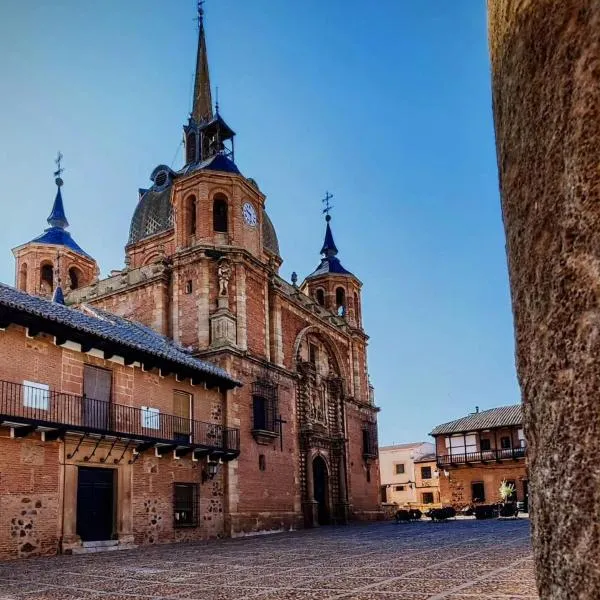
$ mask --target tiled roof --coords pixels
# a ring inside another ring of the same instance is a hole
[[[436,454],[434,453],[429,453],[431,454],[426,454],[420,457],[414,461],[415,463],[434,462],[436,461]]]
[[[68,231],[59,227],[50,227],[37,237],[33,239],[30,243],[51,244],[64,246],[86,257],[90,257],[74,240]]]
[[[241,174],[238,168],[232,160],[223,154],[218,153],[199,163],[193,163],[186,166],[176,173],[179,175],[185,175],[197,171],[202,170],[217,171],[236,174]]]
[[[280,252],[278,240],[276,232],[272,222],[267,213],[263,209],[263,222],[262,227],[263,239],[264,247],[268,250],[279,256]]]
[[[187,350],[170,339],[159,334],[148,327],[100,309],[86,305],[79,309],[73,308],[22,292],[0,282],[0,309],[7,308],[15,310],[53,322],[104,341],[112,342],[132,350],[132,354],[149,354],[196,372],[201,375],[218,379],[229,388],[240,384],[224,370],[211,363],[194,358]]]
[[[322,259],[318,267],[309,275],[305,279],[309,279],[328,274],[337,274],[354,276],[353,274],[344,268],[338,258],[334,256],[330,256]]]
[[[396,444],[388,446],[383,446],[379,447],[380,452],[386,450],[393,450],[402,449],[415,448],[423,445],[429,442],[415,442],[413,443]]]
[[[429,435],[435,436],[441,434],[462,433],[479,430],[522,425],[523,420],[521,403],[487,410],[474,413],[456,420],[436,426]]]

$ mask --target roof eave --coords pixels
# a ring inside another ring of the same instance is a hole
[[[40,333],[45,333],[53,336],[58,339],[70,340],[83,345],[88,345],[102,351],[109,351],[130,360],[155,367],[206,383],[211,387],[223,387],[230,390],[243,384],[237,380],[224,377],[185,365],[156,353],[145,351],[132,344],[128,344],[75,327],[69,324],[17,308],[5,305],[0,305],[0,324],[14,324],[36,330]]]

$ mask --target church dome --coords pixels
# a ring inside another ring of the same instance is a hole
[[[269,251],[280,257],[280,252],[278,240],[276,232],[272,222],[266,212],[267,211],[263,211],[263,223],[262,227],[263,241],[264,248]]]
[[[148,190],[144,190],[139,202],[134,212],[131,223],[128,243],[132,244],[151,236],[168,230],[173,227],[173,212],[171,200],[171,186],[159,191],[154,189]]]

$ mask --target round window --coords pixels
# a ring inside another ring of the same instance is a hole
[[[162,187],[166,184],[168,179],[168,175],[167,171],[159,171],[156,176],[154,182],[156,187]]]

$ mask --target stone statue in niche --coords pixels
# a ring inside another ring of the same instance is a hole
[[[219,284],[219,297],[228,297],[228,286],[231,275],[231,267],[227,261],[221,261],[218,265],[217,272]]]

